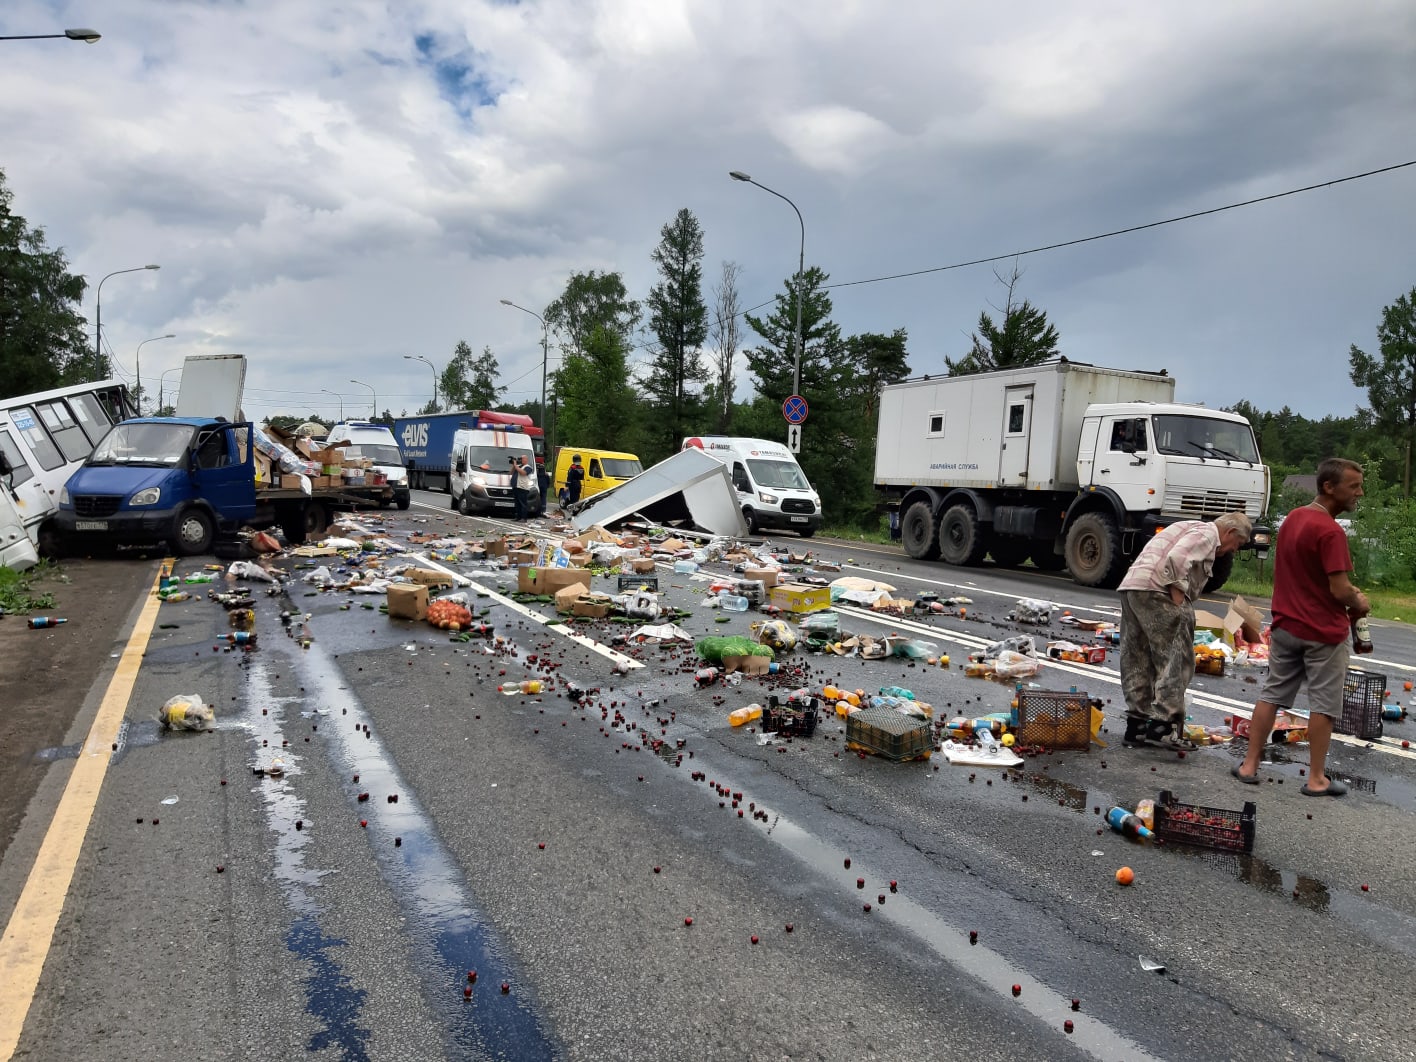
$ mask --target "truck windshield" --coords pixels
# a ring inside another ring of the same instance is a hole
[[[345,455],[351,458],[368,458],[376,465],[391,466],[402,466],[403,462],[400,451],[396,446],[389,444],[360,444],[347,446],[343,448]]]
[[[1249,424],[1200,416],[1167,414],[1154,416],[1156,449],[1163,454],[1197,456],[1202,458],[1228,460],[1257,464],[1261,459]]]
[[[759,488],[791,489],[810,490],[809,483],[798,465],[792,462],[763,460],[748,460],[747,464],[753,479]]]
[[[90,465],[129,465],[174,466],[185,460],[195,429],[189,424],[125,423],[115,426],[100,442],[87,462]]]
[[[602,459],[602,463],[605,476],[615,478],[628,479],[638,475],[643,471],[641,462],[637,460],[606,457]]]
[[[491,446],[472,446],[467,449],[469,470],[489,471],[504,474],[509,473],[511,458],[525,455],[530,460],[526,450]]]

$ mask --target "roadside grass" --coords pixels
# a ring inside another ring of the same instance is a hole
[[[55,603],[52,593],[38,592],[33,588],[36,582],[48,580],[59,580],[64,577],[60,566],[49,560],[41,560],[39,564],[25,572],[17,572],[7,568],[0,568],[0,609],[6,613],[27,614],[53,608]]]
[[[859,525],[833,526],[822,526],[817,533],[824,537],[845,541],[861,542],[885,545],[892,544],[887,527],[881,527],[871,530],[862,529]]]

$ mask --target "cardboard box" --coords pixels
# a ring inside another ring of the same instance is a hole
[[[448,574],[438,571],[419,568],[412,568],[405,571],[403,575],[421,585],[431,587],[450,587],[454,585],[454,581]]]
[[[483,546],[487,557],[507,556],[508,552],[508,548],[505,538],[485,539]]]
[[[736,656],[725,656],[722,659],[725,674],[730,675],[739,672],[749,676],[755,676],[767,674],[771,671],[772,662],[769,657],[756,655]]]
[[[1196,630],[1209,629],[1226,645],[1234,646],[1236,632],[1240,634],[1246,642],[1256,642],[1260,640],[1263,621],[1262,613],[1237,595],[1230,604],[1226,615],[1222,618],[1211,612],[1199,609],[1195,613]]]
[[[422,620],[426,618],[428,609],[428,587],[421,585],[410,585],[397,584],[389,586],[387,593],[388,615],[392,618],[405,618],[415,620]]]
[[[586,568],[522,567],[518,571],[518,587],[520,592],[541,595],[554,595],[561,589],[578,583],[584,591],[588,591],[591,584],[591,572]]]
[[[751,581],[761,581],[764,585],[769,590],[777,585],[781,574],[780,569],[774,568],[746,568],[743,573],[743,579]]]
[[[572,615],[598,619],[604,618],[608,615],[611,607],[610,602],[602,597],[580,595],[574,602],[572,608]]]
[[[656,570],[656,563],[650,558],[635,558],[629,562],[632,573],[643,574],[654,573]]]
[[[770,591],[770,604],[787,612],[802,614],[829,609],[831,605],[829,587],[819,587],[802,584],[788,584],[774,585]]]
[[[557,612],[569,613],[573,611],[573,606],[583,593],[585,588],[578,583],[573,583],[555,591],[555,607]]]
[[[518,567],[523,567],[537,564],[540,556],[536,550],[515,549],[507,551],[508,564]]]
[[[301,488],[301,481],[302,477],[298,475],[294,475],[282,474],[280,477],[279,485],[283,488],[300,490]]]

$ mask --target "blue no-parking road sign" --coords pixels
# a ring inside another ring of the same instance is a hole
[[[808,417],[808,406],[806,400],[799,395],[792,395],[784,401],[782,409],[785,420],[790,424],[797,425],[803,423]]]

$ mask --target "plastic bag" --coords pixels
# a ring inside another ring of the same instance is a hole
[[[159,710],[159,720],[165,728],[179,730],[203,731],[209,728],[214,721],[214,710],[197,695],[181,695],[169,699]]]
[[[1033,637],[1026,635],[1020,635],[1007,638],[986,647],[978,658],[986,661],[995,660],[1002,654],[1006,652],[1031,656],[1036,654],[1036,647]]]
[[[270,583],[276,582],[275,576],[259,565],[249,560],[239,560],[231,563],[226,573],[229,577],[254,580]]]
[[[1021,653],[1010,650],[1003,650],[994,661],[993,667],[996,674],[1004,678],[1016,679],[1033,677],[1038,673],[1039,665],[1037,660]]]
[[[320,586],[327,586],[334,582],[334,578],[328,567],[323,565],[304,576],[303,581]]]
[[[835,632],[839,630],[839,615],[831,611],[813,613],[801,621],[799,625],[803,631],[814,632]]]
[[[887,639],[890,649],[890,655],[912,659],[926,659],[932,656],[937,656],[939,649],[938,644],[915,639],[893,639]]]
[[[778,620],[773,620],[758,624],[753,624],[752,628],[761,643],[778,650],[789,651],[795,648],[798,640],[796,632],[784,621]]]
[[[764,656],[771,660],[774,655],[772,648],[744,636],[732,636],[728,637],[709,637],[698,640],[694,647],[699,657],[708,663],[719,664],[725,656]]]
[[[1055,606],[1050,602],[1037,599],[1019,599],[1008,617],[1017,622],[1037,624],[1044,624],[1049,622],[1051,612]]]

